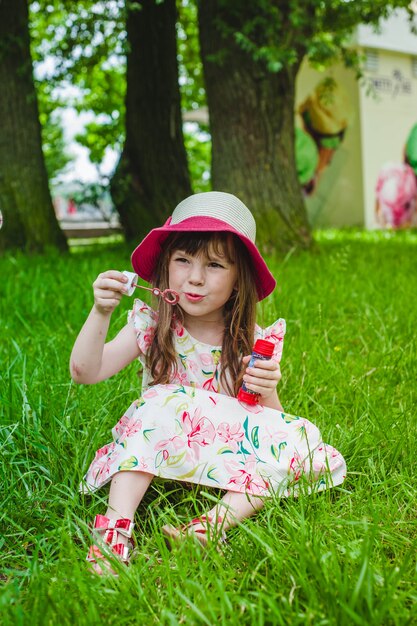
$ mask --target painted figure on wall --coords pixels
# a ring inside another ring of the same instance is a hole
[[[377,179],[376,190],[376,215],[378,224],[385,228],[401,229],[417,226],[417,123],[411,130],[406,141],[404,149],[404,163],[387,163],[382,167]]]
[[[404,228],[412,226],[415,220],[417,187],[416,178],[414,172],[410,166],[404,163],[387,163],[381,168],[376,185],[376,214],[379,225],[386,228]]]
[[[318,83],[313,91],[300,105],[298,111],[302,119],[304,130],[313,140],[317,148],[318,158],[314,176],[306,187],[300,179],[300,181],[309,196],[314,190],[322,173],[330,164],[335,152],[343,141],[348,124],[351,107],[347,94],[333,78],[328,77]]]
[[[404,154],[404,159],[407,164],[412,168],[417,177],[417,123],[412,128],[408,136],[405,147]]]
[[[316,182],[316,176],[319,159],[318,149],[315,142],[309,134],[299,127],[296,127],[295,132],[295,147],[297,174],[300,183],[306,195],[310,195],[314,190]]]

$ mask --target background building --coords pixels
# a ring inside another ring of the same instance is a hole
[[[401,164],[404,160],[405,144],[412,128],[417,122],[417,36],[411,33],[407,18],[402,12],[398,12],[388,20],[382,22],[380,31],[376,33],[369,27],[359,26],[354,39],[365,55],[365,70],[363,79],[357,81],[353,72],[339,64],[323,72],[314,71],[306,61],[299,72],[297,86],[297,126],[305,130],[305,122],[300,111],[308,100],[314,117],[314,96],[318,86],[330,78],[337,89],[336,113],[318,111],[316,122],[326,141],[332,146],[332,137],[339,137],[338,146],[327,149],[327,158],[333,150],[328,163],[318,175],[313,188],[305,192],[309,215],[313,226],[364,226],[372,229],[379,225],[375,210],[376,202],[375,187],[382,166],[390,162]]]

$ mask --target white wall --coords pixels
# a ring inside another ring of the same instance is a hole
[[[375,186],[380,169],[386,162],[402,162],[404,158],[404,148],[408,134],[413,125],[417,123],[417,77],[412,74],[412,55],[384,50],[378,50],[378,68],[374,71],[366,73],[366,81],[361,87],[359,96],[360,102],[362,142],[362,156],[364,183],[365,225],[369,228],[376,227],[375,212]],[[369,86],[374,90],[372,94],[367,93]]]
[[[367,48],[367,47],[398,52],[411,55],[417,55],[417,35],[411,32],[410,23],[406,11],[399,9],[392,14],[387,20],[381,20],[378,30],[368,25],[359,25],[356,30],[355,41],[360,47]],[[414,16],[414,25],[417,25],[417,15]]]

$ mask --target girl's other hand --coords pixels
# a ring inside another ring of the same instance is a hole
[[[263,406],[266,402],[269,404],[272,399],[276,398],[276,387],[281,378],[281,373],[279,363],[272,360],[256,360],[254,366],[246,369],[243,379],[248,389],[260,395],[260,402]],[[247,356],[243,357],[243,363],[248,364],[251,358],[251,354]]]
[[[100,314],[107,315],[111,314],[118,305],[123,295],[127,293],[126,284],[128,281],[127,277],[121,272],[114,270],[110,270],[100,274],[93,283],[94,303],[95,308]]]

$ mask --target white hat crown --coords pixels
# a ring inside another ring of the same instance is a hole
[[[212,191],[195,194],[185,199],[179,203],[173,212],[170,224],[176,225],[189,218],[199,216],[212,218],[220,220],[228,224],[234,229],[248,238],[254,243],[256,236],[256,223],[252,214],[245,204],[234,195],[229,193]]]

